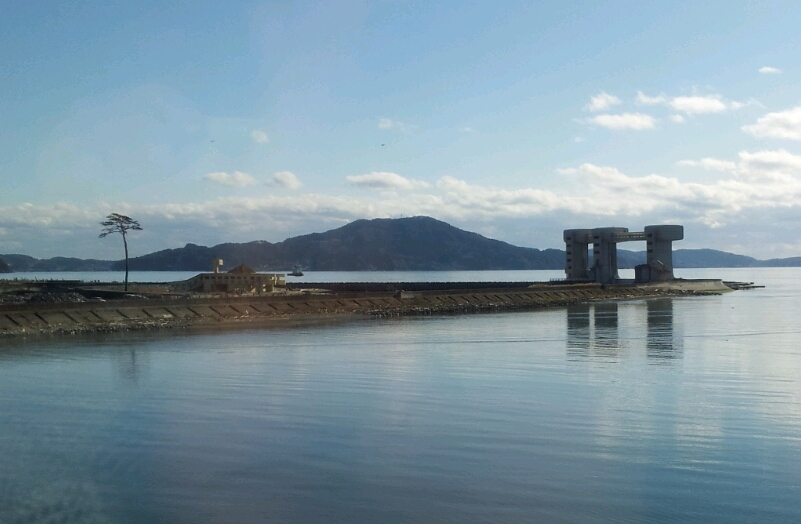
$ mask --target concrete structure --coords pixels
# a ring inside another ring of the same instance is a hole
[[[627,228],[611,227],[588,229],[570,229],[564,231],[563,236],[566,246],[566,259],[565,272],[568,280],[585,281],[592,281],[603,284],[615,283],[619,280],[617,260],[617,243],[631,241],[646,241],[647,249],[646,264],[635,266],[635,282],[659,282],[673,280],[672,242],[683,239],[683,225],[654,225],[645,227],[643,232],[629,232]],[[589,265],[588,245],[593,243],[593,265]]]
[[[568,280],[591,280],[590,275],[588,250],[588,246],[592,239],[592,230],[588,229],[570,229],[563,232],[563,236],[566,246],[566,262],[565,271]]]
[[[683,240],[683,226],[677,225],[662,225],[660,226],[646,226],[644,230],[647,246],[647,260],[645,265],[635,267],[635,280],[639,282],[651,282],[673,280],[672,241]]]
[[[276,286],[286,286],[283,274],[274,274],[258,273],[247,266],[242,264],[225,273],[216,272],[219,265],[215,259],[214,273],[202,273],[188,280],[174,284],[174,289],[181,291],[191,291],[209,293],[219,292],[241,294],[266,293],[273,292]]]

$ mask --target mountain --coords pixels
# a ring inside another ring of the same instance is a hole
[[[6,254],[1,256],[14,272],[41,272],[64,271],[103,271],[110,270],[113,262],[100,260],[59,257],[55,257],[48,259],[38,259],[26,255],[14,254]]]
[[[748,256],[740,255],[712,249],[678,249],[673,251],[673,263],[675,268],[724,268],[747,267],[762,267],[772,265],[781,265],[785,261],[787,266],[801,266],[801,256],[794,259],[776,259],[768,261],[762,261]],[[646,251],[631,251],[618,249],[618,267],[623,268],[630,268],[646,262]]]
[[[564,267],[564,251],[555,249],[542,250],[519,247],[456,228],[444,222],[428,217],[412,217],[399,219],[358,220],[333,230],[290,238],[276,243],[257,241],[246,243],[226,243],[211,247],[188,244],[181,248],[164,250],[130,259],[130,270],[160,270],[209,271],[214,258],[223,258],[225,269],[244,263],[258,270],[286,271],[296,266],[312,271],[421,270],[551,269],[560,270]],[[765,260],[709,249],[676,249],[673,255],[675,268],[768,267],[801,267],[801,257]],[[88,260],[60,257],[41,260],[25,255],[0,255],[15,272],[42,271],[91,271],[124,270],[124,261]],[[618,249],[619,268],[631,268],[646,261],[646,252]]]
[[[801,257],[790,257],[792,258],[778,259],[772,259],[764,261],[757,261],[762,265],[768,267],[801,267]]]
[[[4,260],[0,259],[0,273],[8,273],[13,272],[11,268]]]
[[[166,250],[131,259],[129,265],[131,270],[186,270],[199,271],[210,270],[214,258],[223,258],[225,268],[230,268],[242,263],[261,270],[285,270],[298,265],[310,271],[428,270],[544,269],[563,268],[565,252],[554,249],[541,250],[519,247],[456,228],[444,222],[428,217],[412,217],[400,219],[358,220],[331,231],[294,237],[277,243],[263,241],[240,244],[222,244],[209,248],[188,243],[184,248]],[[116,262],[111,267],[118,270],[124,266],[124,262]]]

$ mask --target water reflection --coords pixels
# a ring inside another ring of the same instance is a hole
[[[590,324],[590,304],[574,304],[567,307],[567,350],[568,358],[575,359],[589,356],[591,327]]]
[[[146,355],[138,354],[135,348],[132,347],[128,349],[120,348],[116,358],[119,374],[125,381],[133,384],[137,384],[147,364]]]
[[[644,333],[642,318],[642,302],[625,307],[624,321],[621,325],[620,305],[616,302],[601,302],[590,304],[577,304],[567,307],[567,356],[569,360],[592,358],[616,361],[621,353],[621,347],[630,345],[620,340],[641,341],[645,338],[646,356],[656,362],[665,363],[682,357],[680,337],[674,336],[673,309],[673,302],[671,298],[661,298],[645,301],[646,311],[646,323]],[[636,348],[639,345],[635,342],[632,346]]]
[[[683,357],[683,352],[681,346],[674,335],[673,302],[672,298],[661,298],[647,301],[647,355],[649,359],[654,359],[658,361],[668,361]]]
[[[567,353],[569,359],[579,359],[592,357],[609,358],[616,359],[619,348],[618,321],[618,303],[608,302],[610,303],[582,304],[575,304],[568,307],[567,312]]]
[[[612,357],[616,357],[619,349],[618,324],[618,305],[615,301],[608,303],[599,303],[594,305],[595,344],[596,352],[603,356]]]

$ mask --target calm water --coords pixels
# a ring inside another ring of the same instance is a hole
[[[393,319],[210,334],[164,334],[4,342],[0,346],[0,522],[230,523],[287,522],[801,522],[801,282],[795,269],[685,271],[683,276],[716,276],[765,284],[768,288],[713,297],[641,300],[529,312]]]

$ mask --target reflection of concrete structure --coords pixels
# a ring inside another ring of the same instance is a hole
[[[652,282],[673,280],[672,242],[683,238],[683,226],[677,225],[646,226],[643,232],[629,232],[627,228],[611,227],[591,229],[572,229],[564,231],[563,236],[566,246],[566,260],[565,271],[568,280],[592,281],[603,284],[615,283],[619,279],[617,261],[617,243],[631,241],[646,241],[647,249],[646,264],[635,267],[635,282]],[[593,264],[591,269],[589,265],[588,245],[593,243]]]
[[[175,284],[175,290],[211,293],[218,292],[242,294],[247,293],[260,293],[273,292],[276,286],[285,286],[284,274],[276,274],[257,273],[246,265],[242,264],[225,273],[216,272],[218,266],[215,260],[214,273],[202,273],[186,281]]]
[[[642,304],[624,309],[629,316],[629,321],[619,322],[619,304],[615,302],[597,302],[592,304],[585,303],[571,304],[566,309],[567,323],[566,352],[569,360],[581,360],[590,358],[615,360],[626,354],[625,347],[631,345],[639,347],[643,338],[635,329],[643,327],[639,314]],[[645,302],[647,321],[647,334],[645,338],[645,346],[647,358],[659,363],[668,363],[683,357],[683,348],[682,337],[674,334],[674,323],[673,302],[671,298],[652,298]],[[625,335],[621,339],[620,334],[621,327]],[[631,322],[635,317],[637,322]]]
[[[682,357],[681,337],[674,337],[673,301],[669,297],[647,300],[647,355],[649,359],[670,360]]]
[[[591,324],[590,321],[590,305],[587,303],[578,303],[567,306],[567,350],[569,355],[573,357],[589,357]]]
[[[567,354],[570,359],[599,358],[616,358],[619,350],[618,321],[618,304],[614,302],[598,302],[591,305],[587,303],[572,304],[567,307]]]
[[[619,345],[618,336],[618,303],[614,302],[599,302],[594,305],[594,335],[596,348],[607,356],[616,356]]]

